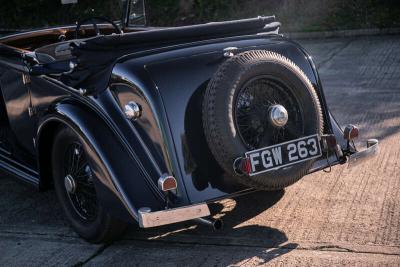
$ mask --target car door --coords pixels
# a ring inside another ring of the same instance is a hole
[[[8,153],[10,149],[9,148],[7,142],[6,144],[7,134],[9,127],[8,120],[5,107],[1,89],[1,86],[0,88],[0,152],[3,152]]]
[[[30,92],[30,76],[25,62],[26,55],[30,52],[0,44],[0,86],[9,129],[9,133],[0,137],[8,140],[3,140],[2,143],[7,143],[14,158],[21,162],[25,163],[31,166],[35,166],[35,149],[34,145],[35,121],[32,116],[33,112],[31,107]]]

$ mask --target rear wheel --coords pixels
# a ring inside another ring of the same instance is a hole
[[[103,209],[98,200],[94,183],[95,176],[87,160],[83,145],[79,137],[74,131],[66,127],[62,127],[55,136],[52,153],[52,164],[54,183],[57,196],[66,215],[71,225],[78,234],[89,242],[98,243],[109,242],[118,237],[126,229],[126,224],[113,218]]]

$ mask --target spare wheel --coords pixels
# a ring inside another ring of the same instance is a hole
[[[311,135],[322,135],[323,129],[323,117],[319,100],[315,89],[307,77],[300,68],[291,61],[280,54],[263,50],[253,50],[238,54],[230,58],[221,65],[207,87],[203,103],[203,121],[206,138],[210,149],[216,160],[228,175],[240,183],[248,186],[266,190],[274,190],[281,189],[294,183],[307,174],[316,159],[307,160],[285,167],[269,171],[252,176],[238,174],[234,169],[235,160],[249,151],[282,143]],[[277,118],[274,113],[286,115]]]

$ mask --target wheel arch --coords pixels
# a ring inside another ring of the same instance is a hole
[[[80,103],[58,103],[53,112],[43,117],[39,124],[36,141],[37,147],[39,172],[40,176],[39,187],[42,190],[46,190],[52,187],[51,151],[55,135],[60,127],[69,127],[77,134],[81,137],[89,161],[94,169],[96,176],[96,189],[99,193],[98,197],[101,204],[107,208],[117,218],[127,221],[132,221],[137,220],[137,210],[141,207],[149,207],[153,209],[160,209],[161,204],[148,187],[138,166],[138,163],[131,160],[123,162],[116,160],[120,157],[127,158],[126,152],[123,145],[118,138],[106,123],[97,115],[81,104]],[[118,157],[114,155],[117,153]]]
[[[51,151],[53,146],[54,138],[57,132],[58,128],[64,125],[67,126],[60,120],[50,120],[43,123],[38,133],[36,141],[37,143],[38,163],[39,169],[39,187],[40,191],[45,191],[53,187],[51,166],[52,162],[51,155]],[[46,139],[46,142],[42,141]]]

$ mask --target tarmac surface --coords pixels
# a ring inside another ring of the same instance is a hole
[[[352,123],[360,127],[360,140],[377,137],[380,141],[380,155],[367,163],[350,168],[336,165],[330,173],[319,172],[306,177],[283,192],[273,193],[260,192],[238,198],[221,201],[211,207],[224,219],[225,229],[215,232],[207,227],[189,222],[148,230],[132,227],[121,240],[110,245],[91,245],[81,240],[68,226],[53,192],[39,193],[30,187],[5,176],[0,176],[0,266],[82,265],[105,266],[115,265],[210,266],[249,266],[265,264],[291,266],[328,266],[332,265],[371,266],[400,266],[400,143],[400,36],[381,36],[351,38],[300,40],[317,62],[326,97],[331,110],[341,125]]]

